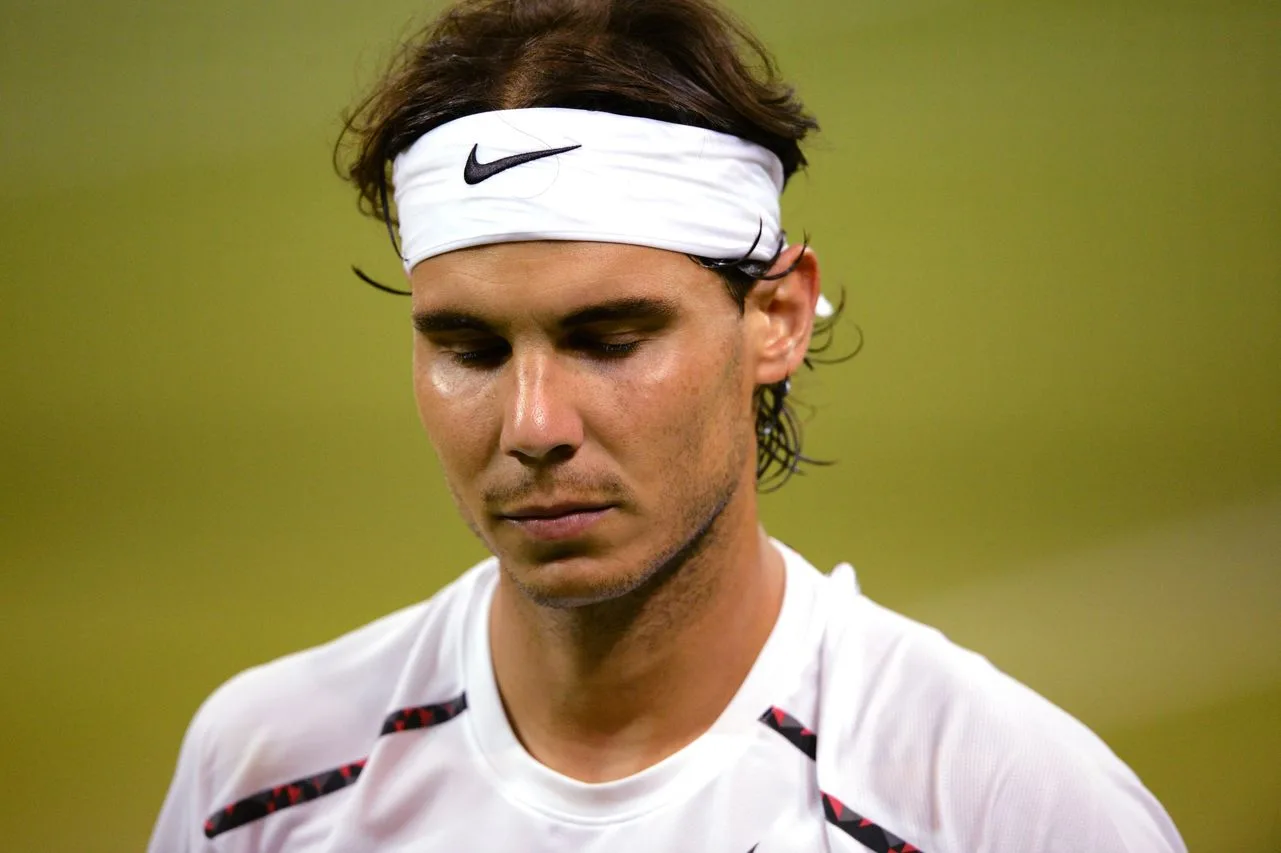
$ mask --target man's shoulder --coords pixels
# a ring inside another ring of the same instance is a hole
[[[857,707],[863,720],[882,724],[887,730],[880,733],[909,732],[922,747],[999,752],[1007,748],[1025,755],[1027,750],[1060,750],[1079,759],[1098,761],[1115,760],[1111,752],[1093,732],[1065,711],[991,663],[987,658],[953,641],[942,632],[860,595],[851,605],[844,624],[829,646],[829,677],[843,685],[834,692]],[[919,738],[924,731],[932,734],[930,738]]]
[[[985,657],[953,641],[937,628],[917,621],[859,593],[844,599],[844,611],[832,614],[826,647],[831,677],[849,684],[859,695],[859,703],[875,708],[894,703],[930,716],[967,714],[992,725],[1026,729],[1031,719],[1038,727],[1048,723],[1064,724],[1067,737],[1090,733],[1078,721],[997,667]]]
[[[205,700],[192,722],[187,739],[198,741],[202,767],[210,779],[230,783],[237,793],[287,782],[294,777],[362,758],[378,736],[386,717],[403,705],[448,701],[461,692],[460,651],[463,617],[477,585],[493,567],[485,560],[426,600],[395,611],[322,644],[292,653],[243,671],[222,684]]]
[[[1120,844],[1163,841],[1140,849],[1183,850],[1165,812],[1128,767],[1086,725],[973,652],[948,639],[942,632],[883,606],[855,591],[830,596],[834,606],[825,643],[818,730],[820,776],[831,794],[858,812],[880,815],[919,848],[933,840],[940,849],[989,849],[994,825],[1007,843],[1031,844],[1036,849],[1127,849]],[[1083,833],[1065,848],[1052,846],[1067,838],[1063,832]],[[840,586],[839,568],[829,581]]]

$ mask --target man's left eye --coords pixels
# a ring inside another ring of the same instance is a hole
[[[610,358],[619,358],[629,355],[639,348],[641,341],[637,340],[622,342],[597,340],[579,343],[579,348],[601,357]]]
[[[487,366],[497,364],[507,357],[508,352],[506,347],[496,346],[491,346],[472,349],[453,350],[449,353],[455,361],[461,364],[471,366]]]

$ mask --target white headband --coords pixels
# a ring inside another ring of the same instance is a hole
[[[784,184],[781,162],[770,150],[737,137],[691,126],[601,112],[551,107],[478,113],[443,124],[424,135],[393,161],[393,182],[405,270],[433,256],[476,245],[527,240],[575,240],[642,245],[716,259],[771,260],[782,244],[779,199]],[[820,297],[819,314],[830,314],[830,306]]]

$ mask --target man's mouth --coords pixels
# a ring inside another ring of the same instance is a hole
[[[525,506],[503,512],[499,517],[532,538],[542,541],[552,541],[570,539],[583,535],[592,527],[609,515],[614,506],[609,504],[572,502],[557,503]]]
[[[577,513],[602,511],[609,508],[610,504],[578,502],[559,502],[551,504],[530,505],[507,511],[500,515],[505,518],[519,520],[532,519],[551,519]]]

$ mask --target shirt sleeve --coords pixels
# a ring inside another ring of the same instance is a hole
[[[903,842],[924,853],[1005,853],[1015,850],[1043,853],[1187,853],[1170,817],[1133,771],[1086,726],[982,658],[948,641],[943,635],[859,597],[850,580],[833,573],[834,600],[843,605],[825,639],[823,684],[816,729],[818,784],[824,793],[834,850],[859,849],[851,840],[873,849],[898,850]]]
[[[957,760],[950,766],[939,766],[942,777],[937,826],[942,853],[949,850],[994,853],[1013,849],[1057,853],[1087,850],[1096,853],[1186,853],[1186,848],[1163,808],[1129,768],[1098,742],[1088,745],[1058,738],[1051,727],[1039,734],[982,731],[981,727],[962,736],[974,740],[953,745],[951,753]]]
[[[146,853],[207,853],[211,848],[202,830],[206,816],[201,810],[209,801],[208,786],[204,771],[202,756],[204,752],[202,714],[197,712],[185,733],[176,768],[151,836]]]

